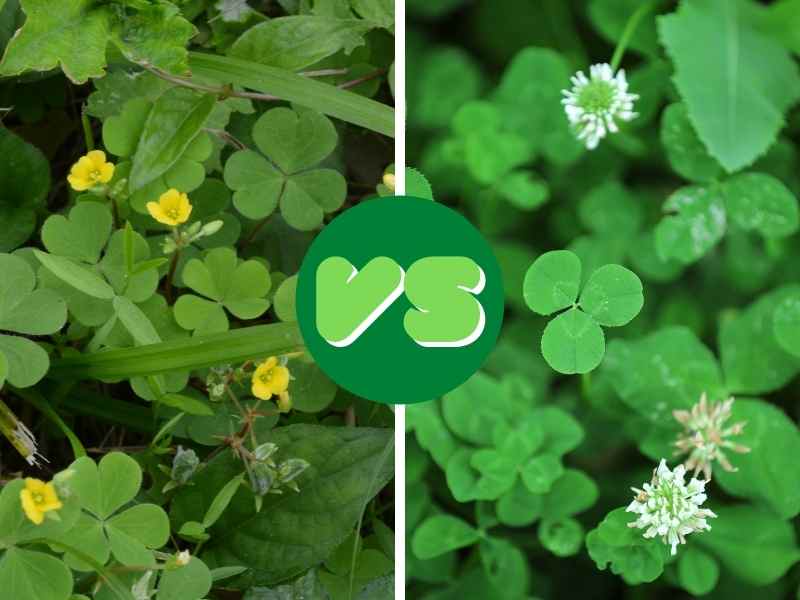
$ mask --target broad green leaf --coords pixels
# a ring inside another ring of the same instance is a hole
[[[40,335],[57,332],[66,322],[66,305],[58,295],[47,289],[34,290],[36,279],[34,271],[26,261],[18,256],[0,253],[0,271],[3,275],[0,281],[0,329],[23,334]]]
[[[224,176],[226,184],[234,190],[233,201],[236,208],[241,214],[250,219],[259,219],[268,216],[276,209],[285,184],[284,177],[272,164],[259,154],[251,150],[242,150],[231,155],[225,165]]]
[[[540,517],[543,504],[543,496],[531,493],[521,481],[517,481],[512,489],[502,496],[496,503],[496,512],[501,523],[513,527],[524,527],[533,523]]]
[[[313,362],[302,360],[296,360],[289,364],[293,379],[288,388],[294,410],[309,413],[317,413],[323,411],[333,402],[339,387]]]
[[[720,189],[716,187],[708,188],[693,186],[679,189],[670,196],[664,204],[663,209],[667,214],[656,227],[655,232],[656,249],[662,260],[674,259],[686,264],[694,262],[707,253],[723,237],[726,226],[726,216],[723,196]]]
[[[781,388],[800,371],[800,360],[783,349],[773,334],[773,321],[776,310],[788,298],[796,297],[800,289],[796,284],[782,287],[762,296],[749,306],[721,323],[719,331],[719,343],[721,362],[724,371],[727,388],[732,394],[759,394],[771,392]]]
[[[174,165],[203,127],[214,106],[215,98],[209,94],[199,94],[186,88],[176,87],[167,91],[156,100],[148,116],[133,158],[133,164],[129,179],[129,188],[134,191],[144,186],[164,174]]]
[[[486,575],[496,590],[503,590],[503,594],[510,598],[522,598],[528,589],[530,576],[527,557],[522,551],[508,540],[488,537],[480,543],[480,554]]]
[[[107,118],[103,121],[102,132],[103,143],[107,151],[118,157],[130,157],[134,155],[147,119],[152,109],[153,103],[144,97],[134,97],[122,105],[120,111]]]
[[[519,464],[518,458],[511,455],[505,455],[493,449],[480,449],[472,453],[470,460],[470,465],[480,476],[476,486],[485,491],[484,499],[495,500],[512,488],[517,476],[515,467]]]
[[[265,65],[293,71],[309,66],[341,50],[348,54],[364,43],[363,35],[374,26],[370,22],[354,19],[339,19],[327,17],[302,15],[275,18],[250,28],[234,43],[230,50],[231,57],[250,60]]]
[[[105,73],[107,40],[110,32],[110,21],[111,7],[103,6],[98,8],[92,0],[75,0],[53,4],[47,0],[21,0],[20,4],[27,16],[24,26],[19,30],[7,47],[0,68],[0,75],[17,75],[27,70],[48,71],[60,66],[69,79],[76,83],[84,83],[91,77],[102,77]]]
[[[431,401],[406,406],[406,418],[407,428],[414,431],[419,445],[429,453],[433,459],[441,468],[445,468],[450,458],[457,451],[458,443],[446,425],[441,412],[442,402]]]
[[[312,425],[293,425],[273,430],[269,440],[278,445],[278,461],[288,457],[305,459],[311,467],[297,479],[300,493],[288,491],[280,495],[267,495],[261,513],[255,513],[251,492],[241,490],[233,499],[230,506],[212,530],[212,537],[202,558],[211,568],[248,563],[252,568],[250,579],[254,585],[269,585],[303,572],[324,559],[353,529],[366,504],[389,481],[393,469],[392,434],[390,430],[363,428],[337,428]],[[172,517],[177,524],[200,517],[222,486],[242,470],[239,462],[226,453],[217,457],[193,479],[195,486],[182,488],[173,504]]]
[[[296,300],[297,274],[289,277],[280,283],[272,299],[274,308],[276,315],[281,321],[288,322],[297,322]]]
[[[675,103],[670,105],[664,110],[661,121],[660,138],[670,164],[674,171],[689,181],[703,183],[717,180],[722,173],[722,168],[715,158],[709,155],[705,147],[698,137],[688,115],[688,111],[684,103]]]
[[[572,308],[554,318],[545,328],[541,342],[542,353],[545,359],[554,370],[566,374],[586,373],[596,368],[602,360],[605,352],[605,339],[602,329],[589,315],[576,308]]]
[[[103,457],[98,465],[88,457],[81,458],[72,463],[70,467],[75,472],[70,482],[80,501],[82,507],[101,519],[107,519],[120,508],[132,500],[138,491],[142,480],[141,469],[136,461],[121,452],[112,452]]]
[[[610,566],[611,572],[621,576],[629,586],[654,581],[662,574],[669,550],[666,545],[656,538],[644,539],[641,530],[628,527],[628,523],[633,521],[632,515],[623,508],[618,508],[609,513],[596,529],[589,532],[586,537],[587,550],[599,569],[604,570]],[[707,532],[695,535],[708,536]]]
[[[11,251],[24,243],[33,234],[36,224],[36,211],[45,201],[50,185],[50,171],[49,164],[42,152],[5,128],[0,128],[0,155],[8,158],[0,167],[0,189],[4,190],[0,202],[0,230],[3,234],[0,238],[0,252]]]
[[[545,432],[545,439],[538,452],[551,454],[557,456],[562,456],[580,445],[584,437],[584,430],[578,421],[563,409],[556,406],[545,406],[533,412],[534,417],[541,423],[542,428]]]
[[[143,544],[127,533],[119,529],[108,523],[103,527],[110,546],[111,552],[116,560],[123,565],[128,566],[138,566],[155,567],[155,559],[152,552]]]
[[[200,600],[208,594],[212,585],[212,576],[207,566],[198,558],[192,557],[188,564],[176,569],[164,571],[160,581],[156,600]]]
[[[509,423],[501,421],[495,424],[492,434],[494,445],[502,454],[519,457],[521,460],[530,456],[545,442],[545,432],[540,420],[540,415],[537,411],[527,416]]]
[[[693,541],[716,557],[728,569],[736,572],[738,578],[752,585],[761,586],[771,583],[782,577],[787,570],[800,559],[800,552],[792,524],[763,509],[748,505],[721,506],[715,510],[718,517],[712,521],[710,531],[697,534]]]
[[[750,448],[750,452],[744,454],[736,453],[731,450],[723,450],[736,471],[728,472],[721,468],[718,463],[714,465],[714,477],[721,488],[731,495],[750,499],[767,506],[784,519],[790,519],[800,513],[800,475],[794,467],[794,458],[800,450],[800,432],[795,424],[781,409],[759,400],[737,399],[733,405],[730,423],[745,422],[743,433],[730,440]]]
[[[700,342],[692,331],[684,327],[666,327],[636,341],[614,340],[609,345],[603,368],[608,375],[615,390],[623,402],[635,410],[641,416],[655,423],[672,423],[671,411],[676,409],[690,409],[705,391],[711,399],[721,399],[725,392],[720,368],[713,354]]]
[[[364,19],[376,24],[393,32],[394,30],[394,3],[390,0],[351,0],[351,4],[356,13]]]
[[[489,447],[493,446],[493,435],[495,424],[502,420],[502,413],[498,408],[505,400],[501,385],[497,380],[479,370],[462,385],[444,395],[441,403],[442,413],[445,421],[452,432],[463,439],[476,445]]]
[[[734,172],[750,164],[772,144],[783,123],[784,112],[800,97],[800,78],[797,67],[788,54],[778,43],[754,29],[747,20],[748,4],[741,0],[702,0],[697,2],[682,2],[676,12],[658,18],[659,36],[675,66],[674,82],[688,109],[689,117],[703,143],[728,172]]]
[[[679,556],[677,569],[678,579],[682,587],[694,595],[699,596],[707,594],[715,588],[719,577],[719,566],[716,560],[705,552],[693,546],[688,546]]]
[[[570,518],[566,518],[557,521],[545,520],[540,523],[538,530],[539,539],[543,546],[555,555],[561,557],[571,556],[577,553],[580,549],[582,545],[584,534],[583,526],[577,520]]]
[[[135,14],[127,14],[116,21],[111,39],[127,59],[136,63],[145,63],[166,71],[184,74],[188,72],[188,55],[186,47],[197,31],[192,24],[170,5],[155,4],[147,6],[141,6]]]
[[[280,69],[263,65],[253,62],[201,53],[190,53],[190,67],[194,74],[226,84],[238,85],[265,93],[275,95],[289,102],[294,102],[332,117],[364,127],[390,137],[394,136],[394,113],[391,107],[324,83]]]
[[[640,311],[644,303],[642,284],[636,274],[620,265],[608,264],[596,270],[590,277],[582,291],[579,302],[581,308],[600,324],[606,326],[622,326],[631,321]]]
[[[723,189],[727,214],[730,220],[744,230],[753,230],[768,238],[783,237],[790,235],[798,229],[798,206],[796,197],[782,182],[773,176],[761,173],[743,173],[724,182]]]
[[[225,363],[239,363],[249,360],[261,359],[265,356],[286,354],[299,351],[304,347],[297,323],[280,323],[242,328],[221,334],[183,338],[145,346],[83,354],[55,360],[50,374],[60,378],[124,379],[136,376],[161,374],[176,371],[198,369]]]
[[[69,285],[86,294],[95,298],[110,300],[115,296],[114,290],[98,275],[93,271],[67,258],[45,253],[34,248],[34,254],[44,266],[54,275]]]
[[[46,598],[50,600],[66,600],[71,596],[73,582],[70,570],[61,560],[43,553],[13,547],[6,550],[0,560],[0,584],[7,595],[11,598],[22,600],[40,600]]]
[[[526,303],[530,309],[539,314],[548,315],[573,305],[577,299],[581,278],[581,262],[574,253],[563,250],[558,250],[545,253],[538,257],[526,272],[523,284],[523,295]]]
[[[429,559],[454,550],[472,545],[480,539],[480,533],[468,523],[459,518],[449,515],[438,515],[429,518],[421,524],[416,530],[411,541],[412,550],[417,558],[424,559]]]
[[[17,387],[23,388],[32,386],[42,379],[47,372],[50,362],[47,352],[38,344],[28,339],[22,337],[5,335],[0,334],[0,351],[6,359],[8,367],[7,381]]]

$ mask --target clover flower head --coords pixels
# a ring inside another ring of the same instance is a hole
[[[747,422],[738,422],[728,427],[724,423],[730,418],[734,398],[730,397],[722,402],[708,402],[706,393],[703,393],[698,403],[693,406],[691,410],[675,410],[672,415],[684,428],[675,443],[677,455],[689,454],[684,464],[687,470],[693,468],[695,476],[702,471],[706,480],[711,479],[713,462],[717,460],[725,471],[733,472],[737,470],[729,461],[724,450],[728,449],[737,453],[746,453],[750,451],[749,447],[733,442],[730,438],[741,434]]]
[[[251,380],[252,385],[251,390],[254,397],[264,400],[268,400],[274,395],[279,396],[287,392],[290,379],[290,373],[288,368],[284,364],[280,364],[277,357],[271,356],[257,367],[253,373]]]
[[[640,96],[629,93],[625,72],[621,69],[615,73],[609,64],[602,63],[590,66],[588,79],[581,70],[570,79],[573,85],[572,90],[563,90],[562,102],[568,119],[579,140],[584,143],[589,150],[596,148],[600,140],[609,133],[614,133],[618,131],[617,121],[631,121],[638,115],[633,110],[634,103]]]
[[[59,498],[53,483],[46,483],[38,479],[26,478],[25,483],[25,487],[21,490],[20,495],[21,504],[24,512],[28,519],[38,526],[44,521],[46,513],[55,510],[61,509],[63,505]]]
[[[179,192],[177,189],[172,188],[160,195],[158,202],[152,201],[147,203],[146,207],[150,215],[157,221],[163,224],[175,227],[187,221],[192,211],[192,206],[186,193]]]
[[[692,478],[687,485],[684,480],[686,469],[682,464],[671,471],[663,458],[654,472],[650,483],[644,483],[642,489],[630,488],[637,494],[626,510],[637,515],[637,520],[627,524],[632,528],[644,529],[643,537],[650,538],[660,536],[663,542],[671,546],[671,554],[675,556],[677,545],[685,543],[685,536],[691,533],[711,529],[706,520],[717,516],[709,509],[700,508],[707,496],[704,492],[706,481]]]
[[[71,168],[70,173],[67,178],[68,182],[73,189],[77,191],[85,191],[97,186],[107,183],[112,179],[114,173],[115,167],[112,163],[107,162],[105,153],[100,150],[92,150],[78,160]]]
[[[179,552],[175,556],[175,561],[177,566],[184,566],[188,565],[191,560],[191,555],[188,550],[184,550]]]

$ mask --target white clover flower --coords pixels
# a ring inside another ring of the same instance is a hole
[[[634,101],[640,97],[636,94],[628,93],[628,85],[624,70],[620,69],[615,75],[610,65],[605,63],[590,66],[590,75],[588,79],[581,70],[570,79],[573,85],[572,90],[563,90],[562,103],[569,121],[579,140],[583,142],[589,150],[596,148],[600,140],[608,134],[618,132],[616,120],[630,121],[638,115],[633,110]]]
[[[625,511],[638,514],[637,520],[628,524],[628,527],[644,529],[644,538],[653,538],[659,535],[665,544],[671,545],[671,554],[675,556],[677,545],[685,543],[685,536],[694,532],[712,529],[705,519],[717,517],[711,510],[699,508],[707,498],[704,492],[706,481],[692,478],[687,486],[684,481],[686,469],[683,465],[678,465],[672,472],[663,458],[655,470],[650,483],[643,484],[643,489],[631,488],[637,495]]]
[[[178,566],[184,566],[188,565],[191,559],[191,553],[187,550],[179,552],[175,555],[175,561]]]
[[[740,454],[750,452],[749,447],[733,442],[730,438],[741,434],[747,422],[740,422],[725,427],[725,422],[730,418],[734,398],[731,397],[722,402],[707,402],[707,395],[703,393],[698,403],[693,406],[691,410],[675,410],[672,415],[684,428],[675,443],[677,455],[690,454],[684,464],[687,470],[693,468],[695,477],[701,470],[707,480],[711,478],[713,461],[717,460],[725,471],[733,472],[737,470],[730,462],[725,454],[724,448]]]

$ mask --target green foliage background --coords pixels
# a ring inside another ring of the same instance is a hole
[[[622,61],[639,116],[588,152],[575,142],[559,99],[573,73],[609,61],[631,15],[645,3],[629,0],[519,2],[512,0],[408,0],[408,163],[428,176],[436,199],[464,211],[491,241],[504,273],[507,320],[496,350],[479,374],[438,402],[407,409],[407,475],[408,595],[422,600],[556,598],[794,598],[798,592],[800,486],[798,412],[800,357],[798,341],[798,191],[800,3],[790,0],[761,4],[745,0],[700,0],[652,3],[631,37]],[[661,457],[676,465],[672,444],[680,429],[671,411],[691,407],[704,391],[713,400],[736,397],[731,421],[748,421],[739,440],[753,451],[728,456],[739,471],[729,473],[716,466],[706,505],[717,513],[710,532],[692,533],[673,559],[660,540],[647,540],[626,524],[635,519],[623,510]],[[597,267],[614,262],[632,270],[644,283],[644,308],[626,327],[604,329],[606,350],[599,368],[583,376],[559,376],[543,360],[540,344],[548,318],[532,314],[523,296],[525,272],[539,255],[564,248],[580,258],[582,286]]]

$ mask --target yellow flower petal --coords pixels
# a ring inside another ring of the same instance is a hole
[[[192,207],[186,194],[173,188],[165,192],[159,197],[158,202],[151,202],[146,205],[151,216],[158,221],[164,224],[174,227],[187,221],[191,212]],[[154,209],[157,205],[158,210]]]
[[[44,512],[40,510],[33,498],[31,491],[27,489],[23,489],[20,493],[20,497],[23,510],[28,519],[37,525],[41,524],[44,520]]]
[[[92,167],[95,169],[100,169],[106,162],[106,156],[104,152],[100,150],[93,150],[89,152],[84,156],[91,162]]]
[[[276,366],[272,372],[273,389],[275,394],[279,394],[285,392],[288,388],[290,377],[289,369],[284,366]]]
[[[30,521],[36,524],[41,524],[44,520],[45,513],[62,508],[63,504],[58,497],[55,487],[52,483],[46,483],[40,480],[32,478],[26,478],[25,483],[25,487],[20,493],[20,498],[23,510]]]
[[[71,168],[69,176],[67,178],[71,187],[77,191],[83,191],[91,188],[99,184],[108,183],[113,176],[114,170],[114,165],[106,161],[106,156],[104,152],[100,150],[94,150],[89,152],[78,160]]]
[[[251,390],[253,396],[260,399],[264,400],[268,400],[273,396],[271,386],[264,383],[258,379],[253,379]]]
[[[98,180],[103,183],[108,183],[113,177],[115,170],[115,166],[111,163],[106,163],[100,167],[100,174]]]

